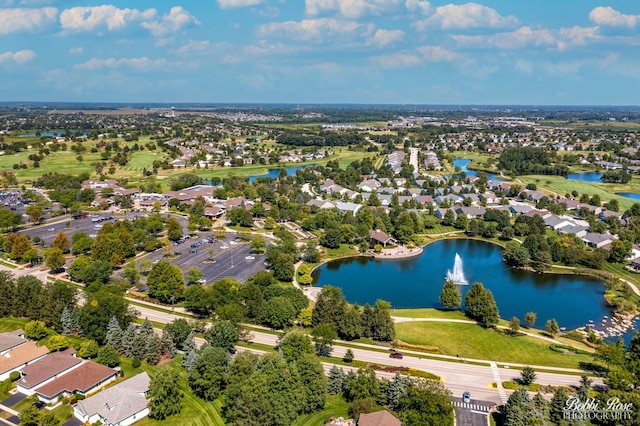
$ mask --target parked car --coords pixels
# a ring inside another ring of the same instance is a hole
[[[255,258],[254,256],[248,255],[250,256],[246,256],[245,259],[248,260],[254,260]]]
[[[36,401],[32,404],[32,408],[33,407],[37,409],[40,410],[44,408],[46,404],[42,401]]]
[[[399,359],[403,359],[403,354],[399,352],[394,352],[389,355],[390,358]]]
[[[467,391],[463,393],[463,395],[462,399],[464,403],[470,403],[471,401],[470,392]]]

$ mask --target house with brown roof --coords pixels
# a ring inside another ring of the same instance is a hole
[[[147,373],[143,372],[129,379],[119,383],[77,403],[73,407],[75,417],[85,423],[95,423],[99,421],[105,425],[128,426],[145,417],[149,414],[146,396],[149,389],[150,379]]]
[[[46,403],[51,403],[56,402],[59,397],[76,393],[86,396],[91,393],[117,379],[118,372],[105,366],[89,361],[85,361],[79,367],[64,374],[37,389],[36,393],[40,400]]]
[[[18,371],[29,364],[38,360],[43,357],[49,352],[46,346],[37,346],[34,341],[25,340],[20,344],[5,350],[0,353],[0,381],[8,379],[12,371]]]
[[[370,413],[361,413],[358,419],[357,426],[402,426],[402,422],[386,410]]]
[[[369,230],[370,238],[372,244],[381,244],[384,248],[388,245],[394,245],[398,243],[394,238],[382,231],[378,229],[375,230]]]
[[[22,329],[19,329],[11,332],[0,333],[0,356],[15,347],[25,343],[28,341],[24,336],[24,333]]]
[[[33,395],[36,391],[36,389],[52,381],[78,367],[82,364],[82,359],[75,357],[75,349],[68,349],[64,351],[52,353],[24,367],[22,371],[22,378],[17,381],[17,391],[29,395]]]

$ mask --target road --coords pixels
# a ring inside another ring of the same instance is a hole
[[[409,164],[413,166],[414,168],[414,172],[419,172],[419,166],[418,161],[419,155],[418,156],[419,151],[418,148],[410,148],[410,155]]]
[[[389,358],[389,352],[381,352],[365,348],[351,347],[356,360],[386,365],[407,367],[429,372],[440,376],[445,386],[452,392],[455,397],[461,397],[465,391],[470,391],[474,399],[499,403],[505,402],[506,398],[511,391],[500,388],[499,390],[490,385],[495,382],[511,380],[520,376],[520,370],[504,367],[490,366],[488,361],[481,361],[485,365],[478,365],[469,363],[445,361],[437,359],[425,358],[418,353],[412,353],[404,352],[404,359],[397,359]],[[580,380],[580,376],[574,375],[542,372],[538,371],[536,382],[545,385],[562,386],[577,386]],[[167,323],[182,317],[168,313],[155,311],[151,308],[134,306],[140,313],[140,317],[162,323]],[[278,336],[274,334],[251,330],[253,342],[272,346],[276,345]],[[338,342],[334,347],[332,356],[343,357],[348,347],[340,346]],[[596,378],[593,383],[602,384],[601,379]]]

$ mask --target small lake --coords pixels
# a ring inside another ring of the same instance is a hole
[[[249,175],[249,183],[251,183],[258,178],[272,178],[277,179],[279,176],[282,168],[278,168],[274,169],[269,169],[267,173],[260,175]],[[312,166],[316,166],[319,164],[308,164],[292,167],[288,167],[284,168],[288,176],[295,175],[297,170],[300,170]]]
[[[57,136],[58,134],[58,132],[53,132],[43,131],[45,132],[40,132],[40,136],[49,137]],[[36,133],[28,133],[30,134],[25,134],[18,136],[21,137],[35,137],[37,136]]]
[[[560,326],[572,329],[583,326],[591,320],[598,324],[603,316],[611,314],[603,296],[604,288],[602,282],[591,278],[572,275],[538,274],[510,268],[503,262],[500,248],[493,244],[471,239],[455,239],[434,242],[426,247],[419,257],[411,259],[381,261],[368,258],[353,258],[336,260],[323,265],[314,271],[312,275],[316,286],[332,285],[341,287],[348,301],[362,305],[366,303],[373,304],[378,299],[388,300],[396,308],[439,307],[439,297],[447,270],[452,268],[456,252],[462,257],[464,275],[469,283],[481,282],[492,291],[502,318],[509,319],[516,315],[522,321],[525,313],[531,311],[537,314],[536,326],[541,329],[549,318],[555,318]],[[471,286],[459,286],[463,296]]]
[[[472,161],[468,159],[464,159],[458,158],[453,160],[452,165],[455,170],[455,167],[459,166],[462,172],[463,172],[468,176],[477,176],[478,172],[479,171],[467,169],[467,165]],[[498,181],[502,181],[505,180],[497,176],[493,173],[485,172],[489,180]]]
[[[615,194],[618,195],[637,201],[640,201],[640,193],[624,192],[620,192],[618,193]]]
[[[593,182],[602,183],[601,176],[602,178],[602,172],[579,172],[577,173],[571,173],[566,176],[566,180],[575,180],[587,182]]]

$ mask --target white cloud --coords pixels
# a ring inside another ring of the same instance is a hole
[[[332,12],[337,12],[342,16],[348,18],[358,18],[367,15],[380,15],[396,8],[401,4],[402,0],[305,0],[305,13],[309,16],[316,16],[323,13]]]
[[[40,30],[47,24],[55,21],[58,13],[58,9],[53,7],[46,7],[36,9],[20,8],[0,9],[0,35],[26,31],[33,32]]]
[[[107,58],[105,59],[93,58],[83,63],[76,65],[76,68],[90,70],[107,69],[128,68],[140,71],[144,71],[162,67],[166,67],[167,63],[165,59],[152,59],[145,57],[138,58]]]
[[[376,65],[383,68],[390,69],[403,69],[413,67],[421,64],[422,60],[417,56],[413,54],[405,53],[402,52],[392,53],[392,54],[376,56],[371,58],[371,61]]]
[[[160,20],[149,22],[143,22],[141,25],[152,33],[155,37],[161,37],[167,34],[177,32],[182,28],[189,25],[199,25],[200,23],[197,19],[181,7],[177,6],[171,8],[169,13],[164,15]]]
[[[392,44],[403,39],[405,35],[404,31],[398,30],[392,30],[378,29],[371,40],[371,43],[380,47],[384,47]]]
[[[0,64],[4,63],[13,62],[19,64],[23,64],[31,61],[36,57],[36,53],[31,50],[22,50],[14,52],[8,51],[0,54]]]
[[[405,7],[411,12],[418,12],[424,15],[428,15],[432,12],[433,8],[429,1],[423,0],[406,0]]]
[[[516,17],[512,16],[502,16],[494,9],[475,3],[467,3],[459,5],[453,4],[437,7],[434,14],[422,23],[423,28],[429,24],[435,24],[444,29],[494,28],[502,28],[517,25],[518,21]]]
[[[514,68],[517,70],[526,74],[532,74],[533,70],[533,63],[527,60],[521,59],[520,59],[516,61]]]
[[[143,11],[135,9],[120,9],[112,5],[100,5],[102,6],[84,7],[74,7],[63,11],[60,15],[60,22],[63,29],[67,31],[81,32],[82,31],[91,31],[100,28],[105,27],[110,31],[124,28],[128,23],[139,21],[147,21],[155,18],[157,13],[155,9],[147,9]]]
[[[596,40],[600,38],[598,34],[598,27],[581,27],[561,28],[556,30],[546,29],[534,29],[524,26],[513,31],[486,35],[476,35],[472,36],[464,35],[456,35],[452,36],[460,45],[465,46],[486,48],[509,49],[516,49],[528,46],[555,47],[560,50],[564,50],[572,46],[587,44],[590,40]]]
[[[350,36],[354,35],[363,36],[369,35],[373,30],[373,24],[363,24],[353,21],[347,21],[330,18],[323,18],[321,19],[311,19],[299,21],[288,21],[263,25],[258,28],[258,34],[262,36],[267,36],[278,35],[298,40],[304,40],[325,41],[329,38],[336,37]]]
[[[77,48],[73,48],[69,49],[69,54],[74,56],[81,55],[85,52],[84,51],[83,47],[75,47]]]
[[[623,14],[609,6],[607,7],[597,7],[592,10],[589,15],[590,20],[598,25],[619,26],[624,26],[632,28],[640,21],[640,15],[631,15]]]
[[[220,8],[225,9],[245,7],[256,6],[261,4],[264,0],[218,0],[218,5],[219,3]]]
[[[209,51],[211,47],[211,44],[209,40],[189,40],[189,42],[175,50],[175,53],[182,55],[188,55],[200,53]]]
[[[429,62],[451,62],[455,60],[460,58],[460,55],[455,52],[446,49],[440,46],[425,45],[417,48],[417,50],[420,54],[423,59]]]

